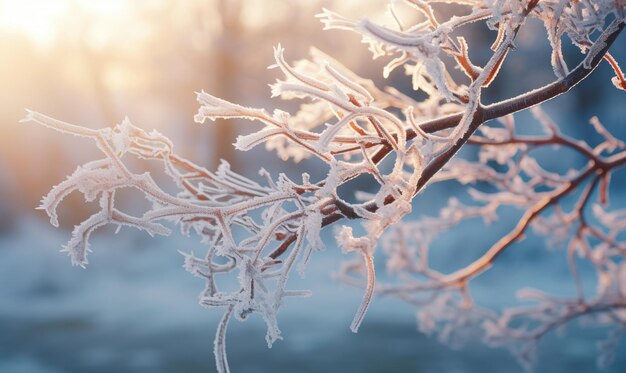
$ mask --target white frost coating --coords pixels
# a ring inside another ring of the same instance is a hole
[[[214,354],[216,362],[216,368],[219,373],[229,373],[230,371],[227,359],[226,348],[226,333],[229,322],[233,312],[233,306],[231,305],[224,314],[221,320],[218,325],[214,342]]]
[[[280,174],[275,178],[261,168],[262,183],[233,172],[224,160],[214,173],[175,154],[172,142],[156,131],[146,132],[126,119],[112,128],[92,129],[70,124],[28,110],[25,120],[62,132],[94,140],[104,158],[84,164],[50,191],[40,203],[53,225],[58,226],[57,206],[72,192],[81,193],[87,201],[99,201],[97,212],[76,226],[65,249],[74,265],[86,266],[90,234],[103,225],[136,227],[152,235],[169,235],[169,225],[178,225],[183,234],[197,237],[207,250],[203,254],[182,253],[184,269],[206,283],[198,301],[201,305],[226,309],[216,333],[214,351],[218,372],[229,372],[225,345],[227,325],[233,317],[242,322],[255,312],[265,321],[267,346],[282,338],[277,316],[285,297],[311,295],[307,290],[289,289],[289,277],[295,267],[302,276],[312,254],[325,248],[320,236],[323,227],[345,217],[357,219],[362,229],[356,238],[349,226],[341,229],[336,240],[345,252],[357,254],[341,266],[340,280],[364,288],[363,299],[349,328],[356,333],[376,290],[416,304],[419,329],[455,345],[479,334],[487,344],[508,347],[527,364],[539,338],[556,326],[589,312],[601,315],[626,307],[626,265],[622,259],[626,245],[618,240],[626,225],[626,213],[609,209],[608,194],[612,171],[626,163],[623,141],[613,136],[595,117],[590,121],[603,140],[593,145],[567,137],[539,107],[531,109],[546,136],[530,137],[517,134],[512,115],[482,125],[469,141],[480,147],[477,161],[441,159],[465,141],[476,114],[483,109],[480,92],[494,80],[528,17],[543,21],[553,50],[551,60],[556,76],[564,78],[570,73],[561,53],[561,37],[566,36],[586,54],[583,67],[595,60],[624,18],[623,3],[610,0],[579,1],[569,0],[468,0],[444,2],[464,5],[449,19],[437,19],[430,5],[436,1],[408,0],[401,2],[419,16],[413,25],[404,25],[397,8],[390,7],[397,29],[364,19],[355,22],[325,9],[319,16],[326,28],[359,32],[375,57],[391,58],[383,69],[384,78],[402,67],[420,94],[416,99],[392,87],[381,88],[314,48],[309,59],[288,63],[280,43],[274,50],[275,70],[285,76],[271,85],[271,95],[287,100],[304,100],[296,113],[247,107],[201,92],[196,95],[200,105],[195,121],[241,118],[259,122],[257,130],[239,137],[234,146],[243,152],[263,143],[283,160],[315,158],[326,168],[318,180],[304,173],[299,181]],[[547,237],[548,244],[567,245],[567,258],[578,297],[559,301],[549,295],[532,290],[517,295],[536,304],[496,312],[480,308],[470,296],[467,283],[490,267],[502,250],[524,236],[527,228]],[[500,206],[520,208],[524,214],[513,231],[504,236],[474,262],[446,275],[429,267],[428,253],[438,236],[469,219],[481,217],[485,225],[497,221]],[[437,215],[414,222],[401,222],[413,209],[413,199],[426,185],[452,179],[465,188],[467,199],[452,197]],[[481,20],[498,33],[486,66],[472,65],[467,40],[459,35],[465,25]],[[533,156],[532,149],[547,145],[569,148],[589,160],[585,166],[562,174],[547,170]],[[124,164],[131,157],[157,162],[179,190],[174,194],[166,192],[149,173],[135,173]],[[136,189],[152,202],[149,210],[137,216],[126,211],[115,199],[116,191],[126,188]],[[379,183],[372,193],[354,192],[360,203],[349,203],[337,196],[339,187],[366,173]],[[598,274],[596,294],[586,293],[575,265],[585,259]],[[384,262],[393,282],[376,281],[374,257]],[[459,82],[448,72],[451,67],[464,69],[470,82]],[[616,62],[605,56],[617,72],[613,82],[620,90],[626,87]],[[584,219],[585,207],[592,204],[596,219]],[[610,324],[605,316],[596,323],[602,327]],[[559,202],[578,198],[573,207]],[[615,345],[613,335],[605,345]],[[430,125],[444,125],[436,131]]]
[[[589,49],[587,53],[583,62],[584,67],[588,69],[591,68],[592,61],[597,58],[602,49],[606,48],[606,40],[610,34],[616,32],[621,22],[618,20],[614,20],[606,29]]]
[[[359,308],[356,313],[354,318],[350,326],[350,328],[353,333],[357,333],[360,326],[365,316],[367,310],[372,299],[375,283],[375,273],[374,266],[373,255],[366,252],[362,250],[361,254],[365,263],[367,274],[367,285],[364,294],[362,302]]]
[[[445,67],[439,56],[441,43],[445,40],[446,35],[444,30],[438,30],[432,33],[420,33],[413,35],[393,31],[364,19],[356,25],[355,30],[367,36],[370,43],[381,43],[380,51],[389,48],[385,55],[397,51],[408,53],[414,59],[420,62],[425,67],[425,71],[444,97],[451,101],[456,101],[447,83]],[[400,65],[396,61],[394,65]],[[390,72],[390,66],[386,72]]]
[[[620,140],[615,137],[604,127],[600,121],[597,116],[593,116],[589,121],[599,135],[603,137],[604,141],[593,150],[597,154],[602,154],[604,151],[613,152],[618,149],[622,149],[626,146],[624,142]]]
[[[626,91],[626,82],[621,80],[620,78],[616,76],[611,79],[611,81],[615,87],[616,88],[620,90]]]
[[[241,118],[261,121],[270,124],[274,124],[274,122],[263,109],[248,108],[240,105],[234,104],[222,99],[215,97],[203,91],[197,94],[197,99],[201,106],[194,118],[197,123],[203,123],[207,119],[214,121],[220,118]]]
[[[19,121],[22,123],[33,122],[48,128],[53,129],[62,133],[68,134],[76,136],[95,138],[102,132],[100,131],[91,129],[70,124],[30,110],[26,108],[27,115]]]
[[[344,253],[349,253],[355,251],[360,253],[363,258],[366,274],[367,283],[362,302],[358,309],[350,326],[352,332],[356,334],[364,318],[372,298],[375,284],[375,274],[373,258],[373,244],[369,237],[362,237],[354,238],[351,227],[343,226],[338,233],[337,240]]]
[[[325,247],[320,237],[323,220],[323,214],[318,210],[307,211],[304,221],[306,237],[308,243],[304,253],[300,264],[298,268],[301,276],[304,277],[305,269],[308,262],[313,251],[322,251]]]
[[[243,151],[247,151],[258,145],[267,141],[269,137],[274,137],[280,135],[284,133],[284,129],[278,128],[267,127],[264,129],[249,135],[244,135],[238,136],[234,145],[236,149]]]
[[[76,171],[64,181],[54,187],[42,200],[38,209],[45,210],[48,215],[53,226],[58,227],[58,222],[57,209],[62,200],[74,191],[79,189],[85,196],[87,201],[93,201],[100,192],[107,189],[107,185],[103,185],[103,182],[107,181],[110,172],[107,168],[111,165],[109,161],[105,160],[88,162],[82,167],[78,167]]]

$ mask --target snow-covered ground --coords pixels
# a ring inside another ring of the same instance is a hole
[[[191,250],[195,245],[192,239],[176,236],[166,239],[153,239],[132,230],[124,230],[117,236],[107,233],[96,235],[92,247],[91,263],[86,270],[71,266],[69,259],[57,251],[68,237],[67,232],[54,230],[42,221],[24,217],[0,241],[0,373],[99,372],[208,372],[214,370],[212,350],[213,335],[220,312],[199,307],[196,300],[203,283],[182,270],[182,258],[177,250]],[[361,297],[361,291],[335,282],[329,274],[337,268],[341,255],[331,244],[327,250],[314,256],[304,279],[293,278],[291,288],[307,288],[313,291],[313,297],[292,299],[285,306],[279,319],[284,338],[268,351],[264,339],[264,326],[260,319],[232,323],[227,340],[230,361],[234,372],[484,372],[523,371],[506,350],[488,348],[477,342],[456,352],[417,332],[412,307],[392,299],[375,299],[359,334],[349,332],[349,324]],[[551,336],[543,344],[539,358],[539,371],[562,372],[595,370],[595,337],[601,336],[601,332],[582,331],[573,325],[563,337]],[[548,265],[523,266],[523,261],[533,260],[523,257],[506,259],[520,274],[544,278],[544,282],[558,283],[567,273],[551,270],[549,275],[540,272],[549,269]],[[479,283],[474,290],[478,298],[498,299],[497,294],[506,294],[513,285],[503,280]],[[626,348],[620,345],[616,363],[610,371],[621,372],[626,366]]]

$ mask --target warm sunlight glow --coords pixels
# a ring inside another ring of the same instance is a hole
[[[64,21],[68,21],[71,15],[76,12],[94,17],[114,19],[127,10],[129,2],[122,0],[93,1],[89,0],[0,0],[0,29],[8,30],[13,32],[25,34],[41,47],[49,47],[57,37],[59,32],[59,27]]]
[[[56,31],[56,24],[61,16],[66,13],[69,7],[69,1],[25,0],[16,1],[12,0],[0,0],[0,27],[2,28],[25,33],[37,43],[41,45],[47,45],[54,39]]]

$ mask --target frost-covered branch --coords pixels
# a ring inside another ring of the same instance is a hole
[[[608,192],[611,175],[626,164],[625,144],[611,136],[595,117],[592,125],[605,140],[594,148],[563,135],[540,108],[536,107],[533,112],[545,131],[545,136],[521,136],[514,133],[515,127],[512,117],[502,121],[504,127],[483,127],[468,143],[480,146],[479,160],[475,163],[464,161],[451,162],[439,176],[437,181],[455,179],[468,186],[472,203],[463,203],[453,197],[439,216],[401,224],[393,228],[383,239],[383,250],[388,257],[386,268],[400,279],[394,284],[379,285],[379,293],[397,296],[412,303],[427,304],[419,313],[420,323],[425,331],[436,333],[445,341],[449,338],[442,332],[461,323],[467,326],[467,313],[471,313],[474,330],[482,330],[485,341],[493,345],[510,347],[526,365],[531,363],[531,355],[542,335],[580,316],[601,325],[612,325],[623,311],[626,293],[619,292],[624,283],[621,274],[624,243],[616,239],[626,226],[620,222],[621,210],[608,213],[601,206],[608,206]],[[505,309],[501,315],[481,309],[467,295],[470,282],[492,266],[503,252],[527,235],[531,227],[536,234],[544,236],[551,245],[567,247],[567,259],[577,296],[571,299],[554,296],[535,290],[525,290],[517,294],[521,301],[536,301],[535,305]],[[467,220],[482,216],[487,224],[498,220],[498,208],[512,206],[525,211],[514,228],[496,242],[477,259],[453,272],[443,273],[432,270],[428,262],[429,245],[435,238]],[[580,170],[571,170],[563,175],[547,171],[532,155],[532,150],[546,146],[572,149],[585,157],[588,161]],[[588,261],[598,273],[598,291],[592,296],[584,293],[576,261]],[[473,185],[487,182],[495,192],[483,192]],[[445,312],[437,311],[440,307],[460,309],[453,317]],[[578,197],[568,212],[568,203],[563,201],[572,196]],[[491,161],[504,167],[502,172],[487,166]],[[463,299],[461,303],[454,305],[453,299]],[[353,275],[347,271],[343,278]],[[591,206],[594,197],[598,202]],[[593,219],[587,216],[593,211]]]
[[[603,141],[595,146],[564,135],[538,105],[567,92],[584,79],[605,59],[615,72],[614,86],[624,89],[624,74],[608,51],[625,26],[625,3],[620,0],[575,1],[571,0],[457,1],[461,14],[440,20],[434,0],[392,1],[389,8],[395,27],[378,24],[368,19],[353,21],[326,9],[319,16],[326,28],[359,32],[375,57],[391,58],[383,71],[384,78],[401,67],[424,97],[419,100],[392,87],[381,88],[314,48],[309,59],[288,63],[281,45],[274,49],[275,68],[284,76],[271,86],[271,96],[304,101],[295,113],[244,106],[201,92],[196,95],[200,106],[194,120],[199,123],[221,119],[245,118],[259,124],[257,130],[239,137],[234,146],[244,152],[262,144],[285,161],[316,157],[328,172],[317,181],[304,172],[300,181],[281,174],[274,178],[261,168],[262,183],[234,172],[224,160],[215,173],[177,155],[171,142],[157,131],[146,132],[126,120],[114,127],[95,130],[62,122],[30,110],[24,120],[95,141],[104,158],[86,163],[44,197],[41,207],[58,226],[57,207],[74,190],[99,204],[95,213],[74,228],[71,240],[65,247],[74,265],[86,266],[90,234],[103,225],[130,226],[158,235],[169,235],[172,223],[188,234],[194,233],[206,247],[206,254],[183,253],[185,269],[206,282],[199,304],[225,309],[217,330],[214,349],[218,372],[229,372],[225,346],[226,330],[232,317],[243,321],[252,313],[260,313],[266,324],[268,346],[281,337],[276,316],[286,296],[309,296],[307,290],[289,289],[287,280],[295,267],[302,273],[312,253],[323,249],[320,230],[345,218],[359,220],[362,231],[346,225],[337,230],[337,243],[345,252],[358,254],[343,265],[339,278],[366,289],[350,328],[356,333],[376,292],[396,296],[419,307],[418,318],[421,329],[457,343],[463,331],[477,325],[488,343],[509,346],[525,358],[543,334],[576,318],[594,315],[600,324],[624,324],[623,259],[626,247],[618,238],[626,224],[626,212],[606,210],[612,173],[626,163],[625,146],[594,117],[590,122]],[[522,292],[521,297],[537,304],[495,312],[476,306],[469,291],[470,282],[496,263],[498,257],[531,231],[569,241],[567,257],[578,297],[565,300],[534,291]],[[515,50],[516,37],[531,17],[543,21],[552,49],[550,59],[556,78],[555,82],[509,99],[489,104],[482,102],[482,91],[498,78],[501,67]],[[448,273],[432,269],[427,258],[434,238],[477,216],[494,222],[501,206],[512,206],[524,211],[516,226],[474,261]],[[428,185],[452,179],[468,187],[469,203],[453,197],[437,217],[428,217],[415,222],[401,221],[412,211],[414,198]],[[585,165],[564,175],[547,170],[532,150],[547,146],[570,149],[586,159]],[[471,37],[456,36],[469,24],[483,21],[495,34],[491,55],[483,67],[471,62]],[[340,199],[337,188],[362,175],[372,175],[379,187],[372,195],[358,194],[359,204]],[[128,166],[129,158],[157,162],[179,191],[170,194],[149,172],[136,173]],[[126,188],[138,190],[150,200],[151,208],[136,215],[116,202],[116,192]],[[574,255],[591,262],[601,278],[596,295],[584,294]],[[530,108],[545,132],[540,136],[519,135],[513,113]],[[564,35],[585,55],[577,67],[570,69],[560,49]],[[387,271],[398,281],[384,284],[376,280],[374,257],[379,246],[385,255]],[[463,146],[480,146],[478,161],[452,159]],[[396,8],[402,4],[416,15],[414,24],[408,26]],[[465,80],[453,78],[452,67],[465,72]],[[562,202],[570,197],[578,200],[573,207]],[[489,184],[491,192],[481,190],[476,183]],[[517,327],[519,318],[529,321]],[[592,208],[596,220],[587,216]],[[597,194],[598,204],[590,207]]]

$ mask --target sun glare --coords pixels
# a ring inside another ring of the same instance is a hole
[[[48,47],[54,42],[58,35],[60,25],[76,12],[79,12],[100,18],[114,18],[127,9],[129,2],[122,0],[108,0],[104,1],[84,0],[0,0],[0,29],[23,34],[30,38],[38,45],[42,47]]]

